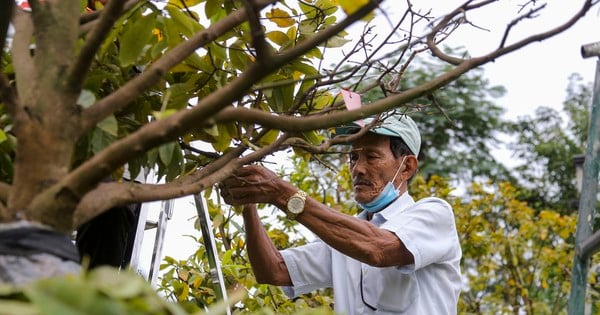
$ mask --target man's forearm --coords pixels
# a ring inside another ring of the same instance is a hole
[[[243,216],[246,234],[246,245],[250,261],[255,277],[259,283],[265,283],[275,285],[292,285],[291,279],[284,261],[281,255],[269,237],[261,222],[254,204],[244,206]]]
[[[367,264],[380,267],[406,265],[414,262],[412,255],[397,236],[387,230],[381,229],[366,221],[337,212],[310,198],[307,201],[305,211],[297,217],[297,220],[318,236],[322,240],[329,245],[344,254]]]

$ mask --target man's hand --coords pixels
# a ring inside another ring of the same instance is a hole
[[[260,203],[268,203],[280,206],[282,201],[285,202],[295,191],[292,185],[279,178],[275,173],[261,166],[255,165],[249,165],[236,170],[231,176],[224,180],[219,185],[221,195],[227,204],[234,205],[238,205]]]

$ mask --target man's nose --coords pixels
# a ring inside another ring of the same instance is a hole
[[[351,174],[354,178],[355,177],[358,175],[361,175],[365,173],[365,166],[364,159],[360,157],[358,157],[351,165],[351,170],[350,168]]]

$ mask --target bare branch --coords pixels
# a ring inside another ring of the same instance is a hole
[[[506,28],[500,44],[499,47],[500,48],[504,47],[505,44],[509,34],[513,27],[515,26],[521,21],[525,19],[530,19],[535,17],[535,14],[546,7],[546,3],[541,6],[536,8],[532,8],[531,10],[524,14],[511,21]]]
[[[454,122],[448,115],[438,102],[433,93],[432,93],[427,96],[428,98],[432,103],[444,117],[448,121],[452,128],[457,128],[456,124]]]
[[[487,0],[476,3],[472,5],[471,4],[475,0],[469,0],[464,4],[445,16],[433,27],[431,32],[427,37],[427,44],[432,54],[441,60],[453,65],[457,65],[464,61],[464,59],[450,56],[441,51],[438,46],[439,42],[435,40],[438,33],[443,33],[443,30],[452,27],[451,31],[446,33],[445,38],[460,24],[467,11],[488,5],[489,4],[498,0]]]
[[[110,31],[114,24],[118,19],[123,8],[123,1],[108,1],[108,5],[102,10],[99,21],[88,35],[77,59],[68,73],[69,73],[67,81],[68,86],[77,91],[81,89],[84,79],[89,70],[90,66],[94,59],[94,56],[101,45],[103,40]]]
[[[179,145],[183,148],[181,149],[187,150],[194,153],[213,159],[217,159],[221,157],[218,153],[212,152],[203,151],[193,147],[184,142],[180,141]]]

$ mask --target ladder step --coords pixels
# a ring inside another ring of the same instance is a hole
[[[158,227],[158,222],[156,221],[151,220],[147,220],[145,224],[145,230],[148,230],[153,229]]]

